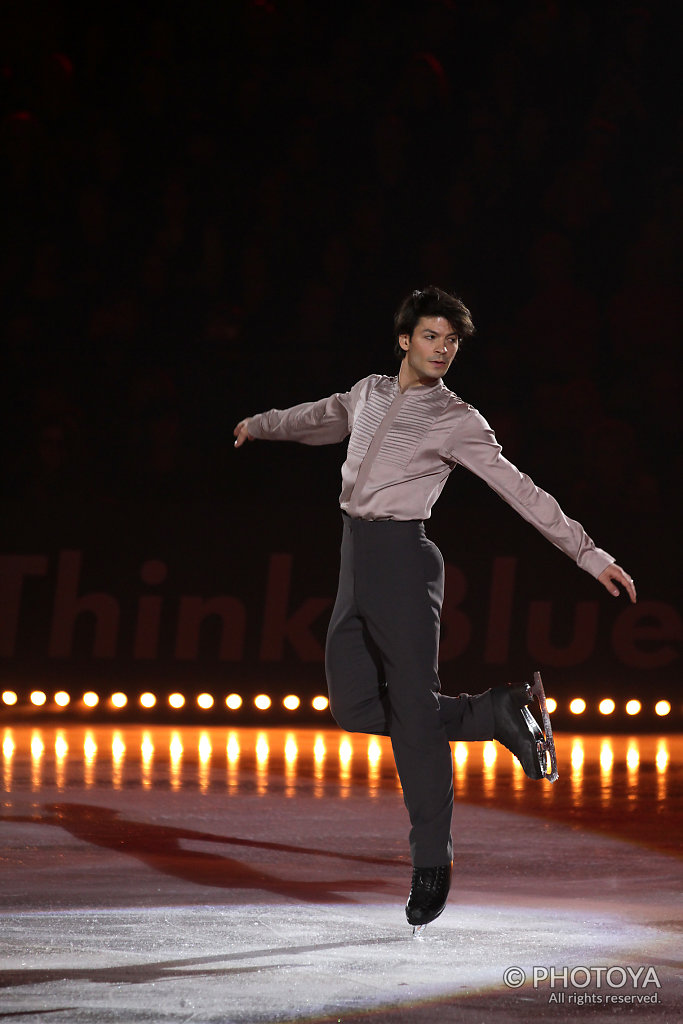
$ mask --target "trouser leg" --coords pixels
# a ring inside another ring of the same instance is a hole
[[[476,740],[493,738],[493,718],[489,693],[455,697],[441,696],[437,667],[441,604],[443,597],[443,561],[437,548],[425,536],[420,523],[371,523],[344,519],[339,588],[328,632],[326,651],[326,668],[332,713],[340,726],[351,731],[389,735],[411,822],[410,845],[413,864],[423,867],[446,863],[452,859],[451,821],[453,801],[452,763],[449,740]]]
[[[443,562],[437,548],[426,539],[420,523],[368,523],[359,525],[354,549],[355,591],[357,603],[382,659],[389,703],[389,734],[411,824],[410,837],[411,858],[416,866],[432,866],[452,860],[451,822],[453,802],[453,766],[447,732],[441,719],[437,665],[440,613],[443,596]]]
[[[384,670],[380,654],[356,605],[353,557],[353,538],[350,524],[345,518],[342,537],[340,570],[338,591],[327,634],[325,657],[325,665],[331,711],[338,725],[347,731],[389,736],[389,711]]]
[[[480,741],[493,739],[494,726],[493,709],[490,689],[478,694],[471,695],[464,693],[456,697],[439,694],[440,717],[450,741]]]
[[[382,655],[359,608],[355,595],[354,540],[351,521],[344,517],[338,591],[327,634],[325,663],[331,711],[339,726],[348,731],[390,736],[390,712],[386,678]],[[439,717],[449,741],[474,741],[493,739],[493,714],[489,690],[481,694],[452,696],[440,694],[437,670],[430,665],[428,676],[437,700]],[[433,612],[435,619],[430,619],[429,633],[431,640],[429,659],[431,664],[434,642],[438,651],[438,618],[440,614],[442,581],[433,593]],[[387,594],[380,593],[380,605],[384,600],[388,609],[393,603],[393,595],[387,578]],[[440,557],[434,546],[430,545],[435,562],[438,575]],[[418,577],[419,594],[424,594]],[[381,530],[383,524],[372,524]]]

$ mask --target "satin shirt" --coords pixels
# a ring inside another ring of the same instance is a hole
[[[557,501],[506,459],[486,418],[442,384],[412,386],[401,393],[397,378],[373,374],[356,383],[350,391],[283,410],[274,409],[249,418],[248,433],[254,438],[293,441],[314,445],[337,443],[349,437],[346,459],[342,467],[341,508],[350,516],[365,519],[427,520],[452,470],[460,464],[476,474],[524,518],[595,578],[615,559],[596,545],[578,522],[565,516]]]

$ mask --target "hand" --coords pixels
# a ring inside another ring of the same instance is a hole
[[[234,447],[240,447],[246,440],[253,441],[254,439],[248,432],[249,418],[246,418],[238,423],[233,432],[236,439],[234,443]]]
[[[633,579],[619,566],[615,563],[608,566],[598,577],[598,581],[614,596],[619,596],[620,591],[615,584],[620,584],[626,591],[632,603],[636,603],[637,598],[636,591]]]

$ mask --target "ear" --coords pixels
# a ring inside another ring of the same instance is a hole
[[[410,342],[410,335],[406,334],[401,334],[398,339],[400,347],[406,351],[408,350]]]

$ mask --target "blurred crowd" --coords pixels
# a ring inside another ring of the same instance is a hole
[[[682,123],[676,97],[678,51],[673,5],[663,2],[525,2],[434,0],[399,5],[383,0],[344,5],[244,0],[232,3],[78,6],[60,2],[13,5],[2,27],[2,321],[6,342],[0,383],[4,496],[36,503],[57,498],[194,500],[231,497],[237,482],[230,468],[233,423],[247,414],[344,390],[369,372],[394,372],[391,314],[407,290],[430,283],[457,290],[472,310],[478,332],[462,351],[446,383],[490,418],[509,456],[560,493],[574,512],[618,502],[625,516],[658,510],[681,469],[677,369],[680,348],[683,192],[679,174]]]

